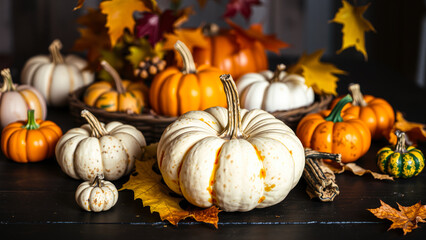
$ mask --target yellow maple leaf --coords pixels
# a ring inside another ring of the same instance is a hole
[[[165,53],[162,46],[162,42],[157,42],[152,49],[151,44],[150,44],[147,39],[143,38],[142,37],[139,41],[139,45],[132,46],[128,49],[130,53],[129,54],[126,58],[133,66],[136,69],[139,64],[139,63],[148,57],[150,58],[158,56],[161,60],[163,58]]]
[[[365,5],[357,7],[353,6],[346,1],[342,0],[343,5],[338,11],[335,16],[331,21],[332,22],[343,24],[342,33],[343,33],[342,44],[342,48],[336,52],[339,54],[344,50],[350,47],[355,47],[355,49],[363,54],[365,59],[367,60],[367,53],[365,47],[365,38],[364,34],[368,31],[375,31],[375,30],[371,23],[362,16],[369,6],[370,4]]]
[[[196,28],[194,29],[178,29],[173,32],[175,33],[166,33],[164,37],[165,37],[165,41],[163,46],[164,50],[174,50],[174,44],[179,40],[185,44],[189,49],[192,53],[195,47],[197,47],[204,48],[208,46],[208,42],[204,35],[203,36],[202,29],[200,28]],[[175,51],[175,59],[177,63],[178,67],[182,65],[182,60],[179,54]]]
[[[134,191],[134,199],[141,199],[144,206],[149,206],[151,212],[158,212],[160,216],[161,220],[166,220],[175,226],[180,221],[186,218],[191,217],[197,221],[213,224],[217,228],[219,209],[215,206],[205,209],[203,209],[192,206],[187,209],[183,209],[180,204],[184,199],[175,194],[163,183],[161,174],[154,171],[156,165],[156,160],[154,152],[157,145],[151,145],[146,148],[144,159],[145,160],[136,162],[136,172],[130,176],[130,178],[128,182],[124,184],[120,191],[126,189]]]
[[[135,23],[133,16],[133,11],[151,11],[142,1],[138,0],[113,0],[109,1],[104,1],[100,3],[100,8],[103,14],[107,14],[107,21],[106,25],[109,30],[110,40],[113,47],[119,37],[120,39],[126,27],[132,34]]]
[[[317,94],[330,94],[337,95],[336,91],[338,78],[333,74],[346,74],[346,72],[337,68],[333,64],[320,62],[320,59],[324,52],[324,50],[319,50],[309,55],[304,53],[295,65],[291,66],[288,70],[289,73],[293,73],[301,75],[305,78],[305,84],[312,87]]]

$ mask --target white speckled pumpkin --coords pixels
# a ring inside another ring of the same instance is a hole
[[[143,152],[142,147],[147,145],[146,144],[143,134],[133,126],[114,121],[105,125],[101,123],[87,110],[82,110],[81,115],[90,123],[84,125],[79,128],[73,128],[61,137],[56,146],[55,152],[57,160],[63,171],[72,178],[88,180],[93,179],[98,173],[102,173],[107,180],[115,180],[130,173],[134,167],[135,160],[141,159]]]
[[[89,71],[82,71],[86,66],[87,62],[76,55],[69,55],[64,58],[60,52],[62,45],[59,40],[54,40],[49,48],[50,56],[42,55],[34,56],[27,61],[21,73],[21,82],[33,86],[40,91],[46,100],[48,105],[59,106],[66,106],[68,94],[73,91],[94,81],[94,74]]]
[[[237,85],[238,92],[240,93],[242,107],[250,110],[255,108],[264,110],[270,112],[288,110],[310,105],[314,102],[314,94],[313,89],[305,85],[305,80],[302,76],[295,74],[288,74],[284,71],[285,67],[285,64],[280,64],[274,72],[268,70],[257,73],[249,73],[244,75],[238,80]]]
[[[82,208],[87,211],[91,211],[95,212],[106,211],[113,207],[116,203],[118,199],[118,192],[114,184],[108,181],[104,181],[102,175],[97,175],[92,182],[87,181],[80,184],[77,189],[75,194],[75,198],[78,205]]]
[[[281,121],[265,111],[257,109],[249,111],[244,109],[240,111],[237,89],[230,75],[222,75],[221,79],[226,93],[228,108],[214,107],[201,111],[191,111],[184,114],[177,120],[167,127],[160,140],[157,151],[158,165],[166,184],[175,192],[182,195],[191,203],[200,207],[209,207],[215,204],[225,211],[248,211],[254,208],[260,208],[273,205],[283,200],[300,179],[303,171],[305,162],[303,146],[292,130]]]

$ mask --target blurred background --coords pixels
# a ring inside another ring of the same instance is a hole
[[[384,68],[390,69],[402,77],[401,81],[409,81],[419,87],[425,88],[426,77],[425,73],[426,65],[426,0],[411,0],[375,1],[357,0],[357,5],[371,4],[364,16],[372,23],[377,32],[366,32],[366,46],[369,59],[367,63]],[[282,40],[290,44],[290,47],[281,51],[280,58],[295,61],[303,52],[310,53],[318,49],[325,49],[324,59],[335,62],[344,61],[353,61],[365,64],[362,54],[351,48],[337,55],[336,51],[341,47],[341,31],[342,25],[329,22],[342,4],[340,0],[262,0],[263,5],[259,7],[254,7],[251,19],[247,21],[239,14],[232,20],[246,27],[251,23],[263,23],[265,33],[274,33]],[[19,73],[27,59],[38,54],[47,54],[49,45],[53,39],[58,38],[63,42],[63,53],[70,53],[74,42],[79,36],[76,19],[85,13],[85,9],[72,11],[78,1],[32,0],[0,0],[0,68],[10,67],[15,74]],[[193,5],[195,12],[184,26],[198,26],[204,22],[215,22],[222,26],[227,26],[221,15],[225,12],[226,0],[208,0],[205,8],[200,8],[196,0],[184,0],[182,5]],[[86,0],[84,8],[90,7],[97,8],[100,0]],[[160,7],[165,8],[169,6],[170,0],[158,0]],[[275,54],[270,54],[271,58],[276,58]]]

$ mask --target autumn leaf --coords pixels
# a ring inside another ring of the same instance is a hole
[[[73,11],[80,9],[83,5],[85,1],[86,0],[78,0],[77,4],[74,8]]]
[[[160,42],[156,43],[153,48],[150,43],[145,39],[141,38],[138,45],[130,46],[128,49],[130,53],[126,57],[127,60],[131,63],[132,63],[133,67],[136,68],[140,62],[144,60],[148,57],[151,58],[156,56],[160,58],[161,59],[163,58],[165,53],[163,49],[163,45],[162,42]]]
[[[232,17],[236,15],[239,11],[247,21],[250,17],[252,12],[251,8],[255,5],[261,5],[261,1],[259,0],[231,0],[227,3],[226,7],[226,11],[224,15],[225,18]]]
[[[319,50],[309,55],[303,54],[295,65],[291,66],[287,72],[297,74],[304,76],[306,85],[312,87],[317,94],[330,94],[337,95],[336,91],[338,78],[334,74],[346,74],[346,72],[337,68],[333,64],[320,62],[320,59],[324,52],[324,50]]]
[[[366,169],[363,168],[355,163],[346,163],[348,164],[343,163],[339,163],[321,160],[319,160],[318,163],[319,165],[329,169],[330,170],[334,173],[339,174],[340,174],[346,171],[349,171],[358,176],[362,176],[366,174],[370,174],[375,178],[373,179],[384,180],[394,180],[394,178],[386,174],[383,174],[379,173]]]
[[[172,225],[177,225],[179,221],[190,217],[198,221],[212,224],[217,228],[219,208],[213,206],[207,209],[203,209],[192,206],[190,206],[184,209],[181,206],[182,201],[187,204],[186,200],[172,192],[162,181],[162,177],[156,165],[156,159],[154,154],[156,145],[152,145],[147,147],[144,157],[144,161],[136,161],[136,169],[135,173],[131,175],[129,181],[123,185],[122,190],[128,189],[134,191],[134,199],[141,199],[144,206],[149,206],[151,212],[158,212],[160,216],[161,220],[168,220]]]
[[[367,53],[365,47],[365,32],[372,31],[376,32],[371,23],[362,16],[368,8],[370,4],[358,7],[350,5],[347,1],[343,0],[342,1],[343,6],[339,9],[334,18],[331,22],[343,24],[342,33],[343,33],[342,44],[342,48],[336,52],[339,54],[344,50],[350,47],[355,47],[355,49],[363,54],[365,59],[367,60]]]
[[[288,47],[289,45],[281,40],[277,39],[275,35],[267,35],[263,34],[262,24],[253,24],[246,30],[241,27],[230,20],[226,18],[226,21],[232,29],[232,34],[235,34],[237,42],[242,49],[247,48],[251,48],[253,43],[256,41],[258,41],[262,44],[264,48],[268,50],[278,54],[280,49]]]
[[[397,111],[396,116],[396,120],[392,129],[387,136],[387,138],[390,144],[395,145],[396,145],[397,141],[397,138],[394,131],[399,130],[405,132],[407,139],[407,143],[410,145],[417,145],[418,141],[426,141],[426,125],[424,124],[414,122],[410,122],[406,120],[401,112]]]
[[[375,209],[366,209],[377,217],[381,219],[387,219],[393,222],[393,223],[388,230],[400,228],[404,231],[404,235],[410,232],[414,229],[418,228],[418,222],[426,222],[424,219],[426,218],[426,205],[421,205],[420,202],[414,205],[407,207],[402,206],[397,203],[398,207],[400,211],[397,210],[380,200],[381,206]]]
[[[107,21],[106,25],[109,30],[110,40],[113,47],[119,38],[123,35],[124,29],[128,29],[132,34],[134,29],[135,21],[133,15],[133,11],[151,11],[142,1],[138,0],[113,0],[109,1],[104,1],[100,3],[100,8],[103,14],[107,14]]]

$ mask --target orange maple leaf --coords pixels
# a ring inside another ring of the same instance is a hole
[[[110,1],[104,1],[100,3],[100,8],[102,13],[107,15],[107,21],[106,25],[109,30],[110,40],[113,47],[118,39],[123,35],[124,29],[128,29],[132,34],[135,23],[133,16],[133,11],[151,11],[142,1],[138,0],[112,0]]]
[[[410,122],[406,120],[401,112],[397,111],[396,116],[396,120],[393,127],[387,136],[388,140],[390,144],[395,145],[397,142],[397,138],[394,131],[399,130],[405,132],[409,145],[417,145],[418,140],[419,141],[426,141],[426,125],[424,124],[414,122]]]
[[[342,0],[343,5],[338,11],[335,16],[331,21],[332,22],[343,24],[342,33],[343,33],[342,48],[336,52],[339,54],[344,50],[350,47],[355,47],[355,49],[363,54],[365,59],[367,60],[367,53],[365,47],[365,38],[364,34],[368,31],[375,31],[375,30],[371,23],[362,16],[369,6],[370,4],[365,5],[357,7],[353,6],[346,1]]]
[[[424,219],[426,218],[426,205],[422,205],[420,202],[414,205],[407,207],[402,206],[397,203],[398,207],[400,211],[397,210],[380,200],[381,206],[375,209],[366,209],[377,217],[381,219],[387,219],[392,221],[393,223],[388,230],[393,229],[400,228],[404,231],[404,235],[410,232],[414,229],[418,228],[418,222],[426,222]]]

